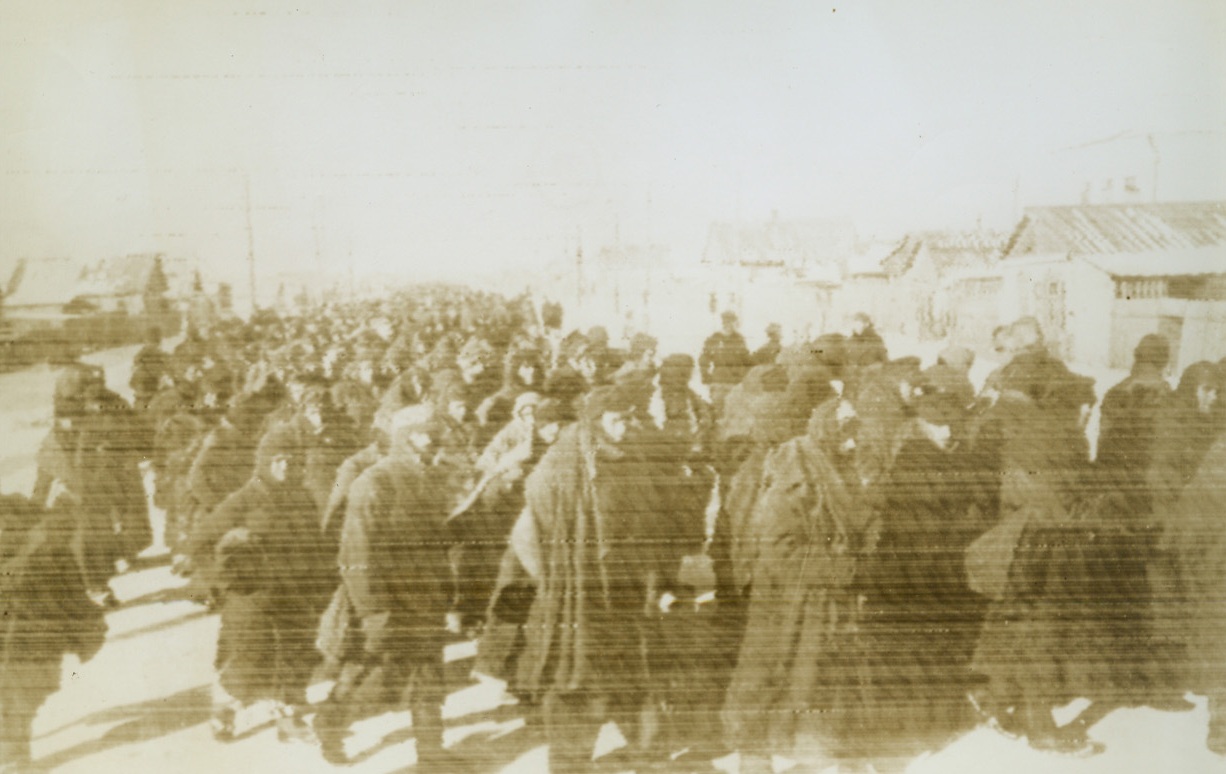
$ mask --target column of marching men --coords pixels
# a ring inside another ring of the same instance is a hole
[[[212,730],[219,741],[233,740],[242,707],[271,699],[281,741],[317,744],[327,762],[346,764],[349,726],[388,709],[410,708],[419,769],[448,771],[457,763],[443,744],[444,646],[460,639],[478,640],[475,671],[503,680],[548,745],[552,771],[600,767],[696,770],[737,751],[742,771],[769,771],[771,753],[818,765],[918,754],[981,722],[1054,753],[1091,754],[1099,749],[1089,729],[1120,706],[1189,710],[1188,691],[1209,697],[1211,750],[1226,754],[1226,455],[1221,364],[1195,363],[1168,385],[1169,343],[1154,334],[1140,340],[1130,376],[1105,394],[1094,461],[1085,429],[1097,399],[1093,383],[1050,354],[1038,324],[1028,317],[995,331],[999,366],[976,394],[969,351],[950,347],[927,369],[915,357],[891,357],[866,316],[855,316],[850,331],[784,346],[778,325],[752,353],[730,312],[699,354],[662,354],[646,333],[615,348],[602,328],[564,334],[560,307],[436,286],[377,302],[330,305],[286,319],[267,312],[189,332],[169,353],[155,331],[132,365],[133,405],[107,389],[100,369],[77,362],[61,372],[32,497],[5,496],[0,517],[0,767],[25,771],[33,716],[58,685],[63,654],[89,659],[103,644],[112,576],[136,564],[154,539],[141,476],[150,470],[175,573],[189,577],[186,594],[220,614]],[[612,719],[628,744],[594,763],[597,732]],[[1091,701],[1075,719],[1058,726],[1051,711],[1079,697]],[[310,705],[306,688],[325,677],[335,682],[327,700]]]

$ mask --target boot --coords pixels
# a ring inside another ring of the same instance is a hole
[[[329,698],[321,705],[314,719],[314,733],[320,745],[321,752],[325,760],[331,764],[341,766],[350,764],[343,744],[348,732],[344,709],[340,702]]]
[[[238,707],[233,704],[221,704],[214,707],[210,721],[210,728],[215,739],[220,742],[231,742],[235,739],[237,713]]]
[[[319,743],[316,733],[303,717],[302,713],[297,708],[287,705],[283,705],[277,708],[277,716],[276,721],[278,740],[283,743],[302,743],[314,745]]]

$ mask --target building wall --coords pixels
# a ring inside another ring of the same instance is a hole
[[[1051,349],[1063,358],[1096,367],[1107,367],[1110,357],[1113,304],[1115,289],[1112,279],[1100,270],[1081,260],[1074,259],[1034,263],[1020,263],[1004,266],[1000,310],[1001,321],[1008,322],[1024,316],[1033,316],[1039,321]]]
[[[850,316],[858,312],[866,313],[871,317],[877,330],[883,333],[909,335],[915,326],[913,318],[909,316],[907,300],[909,289],[901,283],[879,276],[850,276],[834,294],[833,312],[828,329],[832,331],[843,331]]]
[[[1226,356],[1226,301],[1187,301],[1185,305],[1185,315],[1180,346],[1179,371],[1192,363],[1201,360],[1217,361]]]
[[[960,281],[950,286],[944,293],[944,305],[950,322],[949,339],[951,344],[967,347],[983,356],[991,352],[993,329],[1007,321],[1002,318],[1000,301],[1003,286],[1001,278],[974,278]]]
[[[1115,368],[1129,368],[1136,345],[1143,336],[1154,332],[1165,336],[1171,344],[1172,356],[1172,372],[1179,373],[1191,363],[1201,360],[1216,361],[1226,355],[1226,301],[1193,301],[1165,298],[1148,299],[1116,300],[1112,317],[1109,367]]]

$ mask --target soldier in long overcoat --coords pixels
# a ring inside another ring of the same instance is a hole
[[[40,706],[60,685],[62,656],[72,652],[84,663],[100,650],[107,630],[102,608],[90,601],[70,541],[75,529],[73,512],[63,508],[44,509],[20,496],[0,496],[0,771],[21,772],[30,761],[31,724]]]
[[[757,544],[745,634],[725,702],[724,721],[729,744],[742,753],[742,771],[769,771],[770,753],[830,754],[840,752],[841,737],[850,731],[863,698],[864,678],[857,636],[858,608],[853,582],[860,557],[869,547],[871,513],[860,499],[850,459],[849,422],[841,419],[835,401],[816,410],[809,431],[768,452],[750,528]]]
[[[362,473],[350,487],[340,538],[338,561],[341,580],[324,621],[330,636],[340,640],[327,645],[342,663],[341,675],[330,697],[320,709],[315,726],[327,761],[345,763],[344,738],[350,723],[362,718],[359,698],[375,690],[384,706],[394,704],[409,687],[419,767],[445,768],[441,714],[445,691],[442,671],[446,615],[451,605],[451,578],[446,531],[447,493],[436,481],[430,450],[442,427],[429,404],[404,408],[390,420],[391,440],[388,453]]]
[[[627,419],[639,396],[612,386],[594,391],[584,403],[584,420],[565,429],[526,482],[526,510],[519,520],[526,522],[531,538],[514,543],[525,567],[536,576],[537,590],[525,624],[526,646],[518,664],[520,688],[542,701],[552,769],[562,771],[581,770],[590,765],[597,734],[604,721],[614,718],[637,754],[649,754],[653,739],[639,726],[651,692],[651,663],[659,598],[676,577],[684,548],[658,485],[644,474],[644,460],[626,451]]]
[[[220,591],[221,624],[215,661],[220,687],[226,696],[215,709],[214,732],[221,739],[232,738],[237,706],[268,698],[278,703],[278,732],[283,741],[310,739],[303,715],[310,676],[319,659],[315,647],[319,619],[336,584],[334,558],[321,531],[316,506],[303,485],[305,446],[300,428],[288,423],[274,426],[259,444],[252,476],[240,489],[229,496],[197,526],[196,544],[213,547],[214,577]]]

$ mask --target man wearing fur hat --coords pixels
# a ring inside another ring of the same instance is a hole
[[[597,383],[598,363],[587,341],[582,335],[575,333],[563,340],[560,346],[558,358],[560,363],[549,375],[544,384],[543,395],[556,401],[571,412],[565,419],[572,422],[578,415],[579,407],[584,395]]]
[[[114,605],[114,598],[107,585],[120,559],[131,559],[148,545],[151,536],[146,505],[135,454],[140,450],[118,444],[130,444],[136,429],[129,407],[116,395],[106,390],[102,369],[79,363],[69,365],[58,377],[54,397],[54,425],[37,454],[38,470],[32,498],[39,505],[72,514],[75,531],[74,551],[90,594],[98,602]]]
[[[185,505],[190,511],[182,527],[188,537],[184,540],[185,555],[181,558],[176,557],[176,566],[188,571],[193,567],[203,569],[203,573],[195,579],[202,593],[207,587],[213,542],[203,541],[196,528],[224,499],[244,485],[251,476],[262,425],[266,415],[276,407],[276,400],[248,394],[240,397],[226,412],[218,424],[203,439],[187,474]]]
[[[278,704],[278,734],[281,741],[311,740],[310,730],[302,716],[309,679],[318,659],[315,643],[319,617],[335,584],[335,567],[319,527],[316,506],[302,484],[306,449],[301,429],[291,422],[274,426],[264,437],[256,451],[254,471],[247,483],[213,510],[199,527],[197,539],[201,544],[214,546],[215,577],[221,592],[221,624],[215,664],[219,674],[219,686],[232,700],[219,703],[214,715],[214,734],[222,740],[233,738],[236,711],[241,705],[269,698]]]
[[[386,704],[394,704],[409,687],[419,769],[445,770],[441,712],[445,694],[442,665],[446,615],[451,603],[451,578],[444,521],[447,514],[447,498],[434,479],[432,448],[442,426],[432,406],[426,404],[404,408],[390,419],[391,441],[386,455],[360,475],[350,488],[341,533],[338,561],[342,582],[329,613],[348,622],[342,654],[342,671],[336,686],[317,716],[315,726],[328,762],[347,763],[343,742],[350,723],[360,719],[358,697],[375,687]]]

